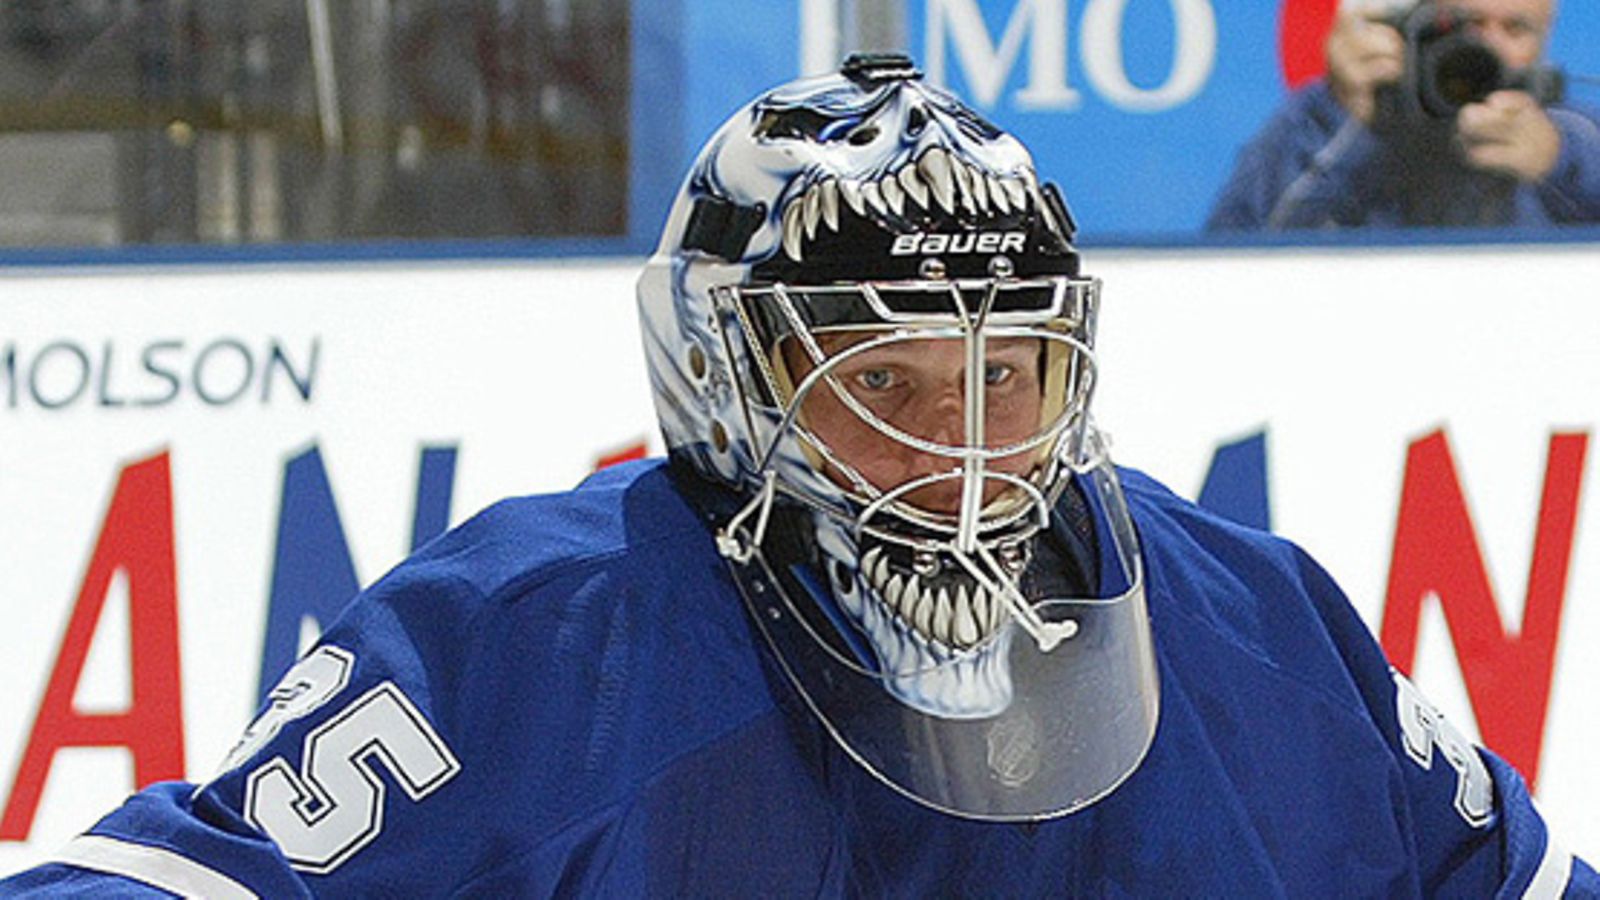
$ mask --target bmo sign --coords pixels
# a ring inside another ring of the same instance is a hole
[[[1072,111],[1084,103],[1071,66],[1074,37],[1084,83],[1111,106],[1128,112],[1147,113],[1164,111],[1191,101],[1206,86],[1217,57],[1217,21],[1211,0],[1158,0],[1166,9],[1169,33],[1164,40],[1141,39],[1143,45],[1163,44],[1169,52],[1165,75],[1154,85],[1139,84],[1130,76],[1123,50],[1131,0],[1017,0],[994,30],[996,4],[989,4],[989,16],[977,0],[927,0],[923,6],[923,61],[928,77],[937,84],[949,84],[952,65],[962,71],[970,100],[986,108],[997,105],[1027,46],[1026,79],[1007,101],[1022,111]]]
[[[637,0],[641,26],[678,27],[681,67],[644,80],[643,86],[669,86],[678,93],[664,100],[643,100],[645,110],[683,108],[682,155],[686,162],[732,111],[769,88],[799,75],[832,72],[851,49],[903,50],[912,54],[930,82],[952,89],[1030,146],[1041,173],[1059,183],[1083,228],[1084,244],[1185,244],[1201,236],[1204,223],[1242,148],[1270,119],[1291,91],[1322,75],[1324,42],[1340,0],[853,0],[780,0],[752,13],[752,4],[738,0],[701,0],[683,4],[683,18],[663,17]],[[1600,44],[1600,18],[1567,11],[1550,36],[1549,60],[1575,75],[1592,73],[1593,48]],[[1600,88],[1575,77],[1568,84],[1570,100],[1600,106]],[[668,198],[677,187],[677,171],[655,191]]]
[[[1221,3],[1216,0],[911,0],[905,6],[906,44],[929,80],[962,96],[1030,146],[1042,176],[1058,181],[1090,241],[1159,237],[1185,241],[1196,235],[1236,153],[1286,95],[1277,43],[1278,11],[1265,4]]]
[[[876,35],[860,34],[868,1],[796,0],[776,4],[758,19],[738,0],[702,0],[685,6],[682,74],[650,82],[681,87],[686,160],[732,111],[776,84],[799,75],[835,72],[844,54],[857,47],[909,51],[929,82],[951,89],[1030,146],[1042,175],[1059,182],[1090,243],[1191,241],[1197,235],[1238,151],[1282,102],[1293,77],[1312,78],[1335,0],[1282,0],[1224,3],[1219,0],[873,0],[870,7],[887,20]],[[796,53],[777,52],[792,34]]]

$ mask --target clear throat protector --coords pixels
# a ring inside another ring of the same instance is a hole
[[[1105,796],[1135,770],[1153,738],[1159,698],[1138,542],[1113,470],[1087,412],[1094,381],[1093,329],[1099,282],[1065,276],[1013,277],[724,289],[718,296],[725,340],[746,342],[755,365],[738,379],[755,432],[769,437],[758,449],[762,487],[718,534],[754,622],[807,706],[850,756],[897,791],[941,811],[982,820],[1036,820],[1067,814]]]

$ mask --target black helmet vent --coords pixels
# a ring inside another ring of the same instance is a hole
[[[878,82],[896,80],[920,80],[924,75],[915,65],[910,56],[897,52],[854,53],[847,57],[841,67],[841,74],[857,82]]]

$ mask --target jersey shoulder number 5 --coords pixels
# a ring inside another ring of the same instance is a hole
[[[295,869],[319,875],[331,872],[382,833],[387,783],[375,771],[379,765],[386,769],[412,802],[421,802],[461,771],[459,762],[428,721],[395,683],[386,680],[345,703],[305,736],[298,768],[279,754],[250,771],[245,780],[244,816],[275,842]],[[348,686],[355,658],[347,649],[323,644],[296,663],[269,695],[269,705],[247,730],[224,764],[224,771],[235,769],[257,754],[286,724],[328,707]]]

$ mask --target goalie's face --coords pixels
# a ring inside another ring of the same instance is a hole
[[[969,394],[975,390],[977,379],[967,379],[968,357],[973,353],[966,340],[950,338],[880,342],[878,332],[860,331],[818,335],[817,344],[826,358],[838,361],[830,367],[832,383],[810,392],[801,407],[799,420],[842,461],[879,491],[888,492],[915,482],[923,482],[902,497],[906,503],[934,514],[955,515],[960,509],[963,482],[954,477],[962,460],[924,450],[871,423],[873,418],[920,441],[943,447],[959,447],[976,438],[976,445],[994,451],[1024,443],[1040,429],[1045,414],[1041,341],[1037,338],[1011,337],[989,340],[983,346],[981,424],[968,418]],[[1023,477],[1037,464],[1038,452],[1021,450],[987,460],[987,470]],[[802,379],[815,368],[808,357],[792,344],[784,349],[790,370]],[[1004,481],[986,481],[982,503],[991,504],[1005,488]],[[851,487],[849,479],[837,466],[827,465],[828,476],[843,487]],[[853,404],[871,413],[870,418],[859,415]]]
[[[1063,483],[1063,463],[1072,464],[1069,425],[1083,425],[1092,383],[1092,324],[1096,282],[1051,276],[1031,279],[905,280],[819,286],[742,288],[728,293],[725,302],[736,309],[748,346],[769,348],[751,360],[764,382],[751,384],[750,396],[771,397],[770,414],[781,418],[774,456],[786,466],[783,487],[874,539],[894,542],[903,553],[977,553],[979,541],[1017,557],[1029,535],[1047,521],[1049,505]]]

